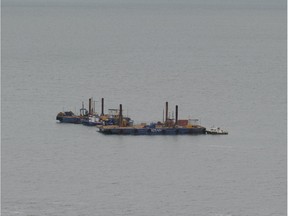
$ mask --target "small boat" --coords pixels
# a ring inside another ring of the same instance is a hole
[[[103,123],[100,119],[98,115],[89,115],[88,118],[86,118],[82,119],[81,123],[84,125],[89,126],[93,126],[102,125]]]
[[[229,132],[222,129],[220,127],[214,128],[216,127],[212,127],[210,130],[206,130],[207,135],[208,134],[217,135],[227,135],[228,133]]]

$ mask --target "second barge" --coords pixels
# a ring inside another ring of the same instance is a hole
[[[178,119],[178,107],[176,104],[176,116],[175,120],[168,118],[168,102],[166,102],[166,117],[165,122],[152,123],[149,125],[144,124],[132,126],[130,125],[127,126],[123,121],[122,108],[122,104],[120,104],[120,109],[119,116],[118,125],[106,125],[98,126],[99,132],[105,134],[128,135],[174,135],[195,134],[193,135],[202,134],[206,134],[206,128],[202,126],[196,124],[192,124],[180,125]]]
[[[194,134],[194,135],[201,134],[206,134],[206,128],[202,127],[203,126],[184,127],[172,127],[174,128],[168,127],[155,127],[147,126],[149,127],[144,126],[144,127],[135,126],[129,127],[109,126],[100,126],[99,128],[99,132],[104,134],[108,134],[129,135],[175,135]]]

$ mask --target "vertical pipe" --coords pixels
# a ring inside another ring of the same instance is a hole
[[[175,110],[176,108],[175,113],[176,113],[175,116],[175,125],[178,125],[178,105],[176,105],[176,106]]]
[[[102,98],[101,103],[101,115],[104,115],[104,98]]]
[[[93,114],[91,112],[91,106],[92,98],[89,98],[89,115]]]
[[[119,115],[119,127],[122,127],[122,123],[123,119],[122,114],[122,104],[120,104]]]
[[[166,116],[165,120],[167,123],[168,119],[168,102],[166,102]]]

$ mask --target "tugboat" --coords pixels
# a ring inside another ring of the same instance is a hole
[[[93,126],[102,125],[102,121],[101,123],[99,116],[96,114],[92,115],[90,115],[87,117],[83,119],[82,119],[81,123],[86,126]]]
[[[94,105],[92,109],[92,98],[89,98],[89,111],[86,110],[85,114],[86,113],[85,117],[81,120],[81,123],[86,126],[95,126],[100,125],[103,123],[100,120],[100,119],[99,115],[95,112],[95,102],[94,100]],[[102,97],[102,102],[103,104],[104,100]],[[83,105],[82,104],[82,109],[84,109]]]
[[[207,135],[208,134],[217,135],[228,135],[228,131],[224,130],[219,127],[215,128],[216,127],[212,127],[210,130],[206,130]]]
[[[100,133],[106,134],[129,135],[169,135],[198,134],[206,134],[206,128],[202,126],[189,124],[184,125],[180,125],[178,121],[178,107],[176,104],[176,116],[175,121],[168,118],[168,102],[166,102],[166,118],[164,123],[159,122],[157,123],[151,123],[150,125],[142,124],[133,126],[133,124],[129,123],[123,118],[122,111],[122,104],[120,104],[118,123],[117,125],[106,125],[98,126]],[[186,122],[183,119],[182,122]],[[188,124],[188,119],[187,122]]]

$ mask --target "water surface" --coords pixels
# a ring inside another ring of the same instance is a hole
[[[70,2],[62,0],[58,3],[39,1],[2,1],[2,121],[2,138],[2,215],[8,216],[29,215],[97,215],[102,216],[119,215],[144,216],[148,215],[243,216],[249,215],[274,216],[286,215],[286,131],[286,3],[282,1],[219,1],[140,1],[134,2],[98,1]],[[55,121],[56,114],[64,109],[78,112],[83,100],[87,106],[89,97],[94,97],[97,109],[100,113],[100,99],[104,96],[106,110],[123,104],[124,112],[136,121],[161,121],[165,101],[169,101],[170,112],[179,104],[179,118],[200,118],[202,125],[208,127],[215,125],[229,129],[229,136],[104,136],[92,128],[79,125],[60,124]]]

